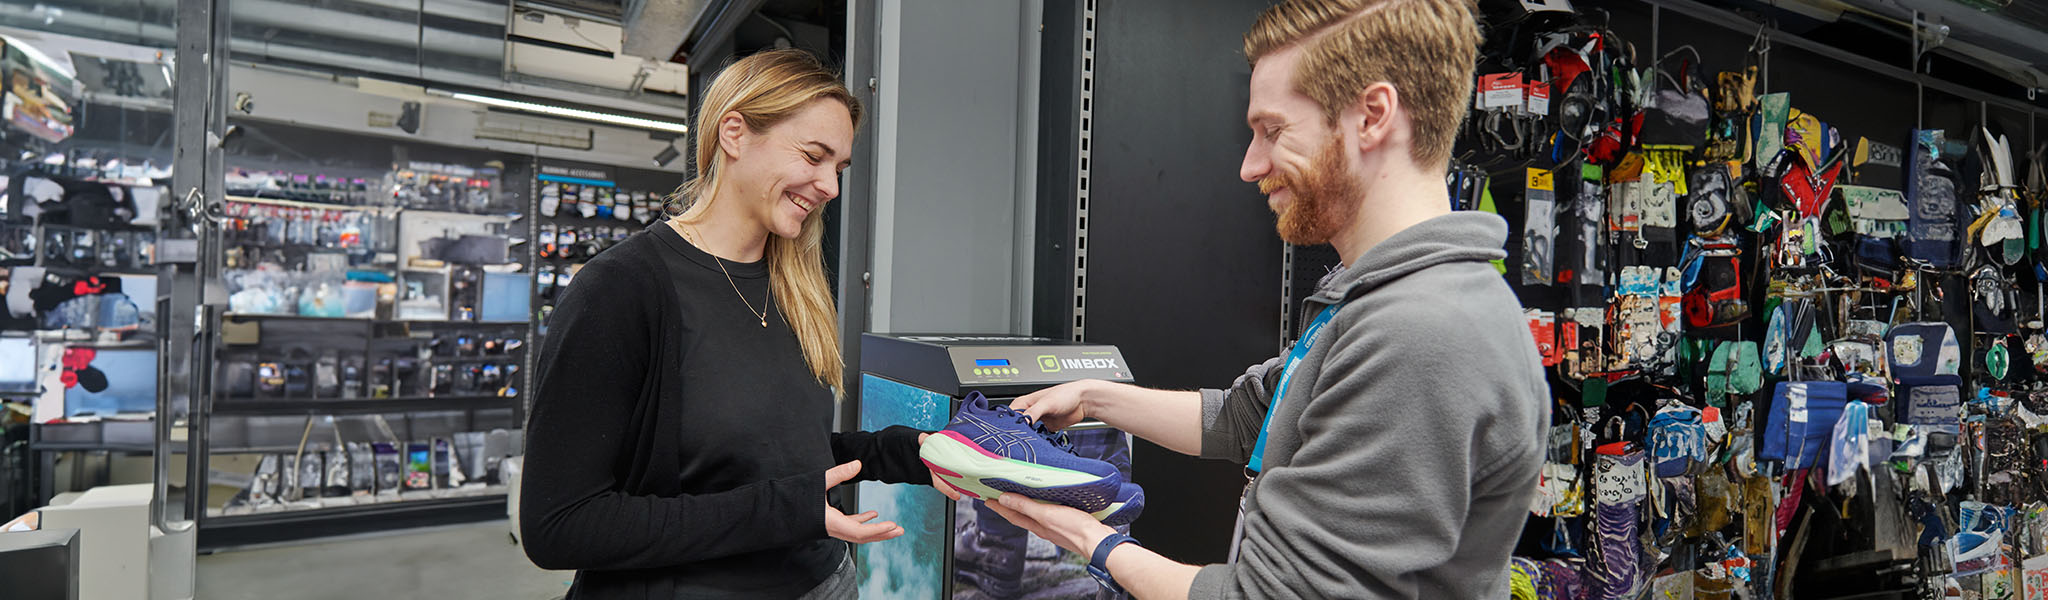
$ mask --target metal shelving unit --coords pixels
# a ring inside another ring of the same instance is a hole
[[[458,433],[518,429],[523,423],[523,393],[527,389],[536,328],[527,320],[505,321],[398,318],[404,311],[392,310],[377,317],[327,317],[290,314],[220,313],[214,324],[254,330],[256,335],[212,344],[215,383],[199,406],[208,422],[192,447],[206,464],[217,465],[216,457],[275,454],[288,459],[302,452],[338,451],[342,443],[397,443],[403,456],[406,444],[456,438]],[[505,515],[507,487],[494,482],[480,487],[473,481],[464,487],[321,498],[253,506],[206,499],[234,482],[218,481],[199,493],[198,544],[200,551],[354,533],[499,518]],[[510,205],[530,215],[532,158],[447,148],[448,160],[464,164],[502,163],[490,186],[501,196],[485,212],[506,219],[498,210]],[[518,366],[499,383],[474,385],[480,390],[437,393],[429,374],[436,365],[461,370],[486,365]],[[322,211],[364,211],[388,215],[435,214],[421,209],[228,196],[230,202]],[[288,384],[226,385],[227,364],[240,362],[274,364],[295,369]],[[401,241],[396,252],[353,267],[389,272],[404,297],[409,253]],[[450,352],[433,344],[464,334],[482,340],[518,340],[513,350]],[[349,379],[312,386],[317,365],[331,359],[360,369]],[[513,244],[510,258],[530,280],[534,264],[526,247]],[[513,217],[504,235],[530,239],[529,225]],[[445,310],[456,298],[444,281],[438,292]],[[425,163],[394,163],[394,171],[411,171]],[[415,157],[434,153],[413,149]]]
[[[342,506],[323,506],[318,508],[286,509],[258,513],[213,515],[209,513],[202,521],[197,544],[206,553],[233,547],[272,543],[308,538],[351,534],[501,518],[506,514],[506,489],[496,485],[472,496],[407,499],[402,495],[398,500]]]

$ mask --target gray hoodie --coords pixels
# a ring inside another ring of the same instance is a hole
[[[1190,598],[1317,598],[1491,599],[1507,597],[1507,563],[1528,513],[1543,458],[1541,441],[1548,424],[1549,391],[1531,333],[1515,296],[1488,261],[1505,257],[1506,223],[1492,213],[1460,212],[1427,220],[1385,240],[1324,281],[1303,312],[1308,315],[1344,303],[1300,363],[1274,415],[1263,457],[1264,472],[1249,488],[1238,553],[1232,564],[1206,566],[1193,581]],[[1227,390],[1203,390],[1202,456],[1245,462],[1251,455],[1286,356],[1252,367]]]

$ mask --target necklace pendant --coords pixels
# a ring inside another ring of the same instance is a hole
[[[765,329],[767,327],[767,323],[764,317],[760,322],[761,326]]]

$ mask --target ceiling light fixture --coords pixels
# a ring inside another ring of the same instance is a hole
[[[459,92],[449,94],[450,98],[492,106],[570,118],[586,120],[632,127],[679,133],[687,133],[689,129],[685,124],[548,105]]]

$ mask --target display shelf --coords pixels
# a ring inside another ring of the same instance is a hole
[[[300,448],[295,445],[271,445],[267,446],[209,446],[207,450],[211,454],[285,454],[297,452]]]
[[[415,493],[418,498],[408,498],[403,494],[391,501],[274,509],[243,514],[228,514],[209,509],[199,528],[198,545],[204,554],[231,547],[435,525],[505,519],[509,486],[485,486],[473,495],[436,496],[435,492]],[[447,492],[464,492],[459,488]]]
[[[97,421],[77,423],[42,423],[33,425],[31,447],[36,450],[56,452],[79,451],[150,452],[154,446],[154,419],[142,420]]]
[[[306,513],[387,507],[420,506],[441,503],[459,503],[463,501],[501,497],[509,492],[509,485],[476,485],[455,488],[405,491],[393,496],[374,495],[330,497],[275,504],[261,508],[235,507],[207,509],[208,518],[235,521],[244,520],[261,522],[264,517],[297,515]]]
[[[284,314],[252,313],[229,313],[223,316],[228,319],[241,320],[284,320],[307,321],[358,322],[374,322],[380,320],[372,317],[330,317]]]
[[[249,196],[227,195],[226,200],[232,202],[284,207],[339,211],[362,212],[380,212],[389,211],[396,212],[401,207],[393,206],[371,205],[357,205],[262,198]]]
[[[228,319],[247,321],[274,320],[328,322],[383,323],[402,323],[409,324],[465,326],[469,325],[498,327],[507,326],[530,325],[528,321],[518,320],[484,321],[468,321],[449,319],[386,319],[371,317],[326,317],[284,314],[248,313],[230,313],[223,316]]]
[[[292,415],[307,414],[368,414],[506,408],[518,406],[519,398],[489,395],[304,400],[256,400],[242,401],[224,398],[213,406],[212,413],[217,416]]]

